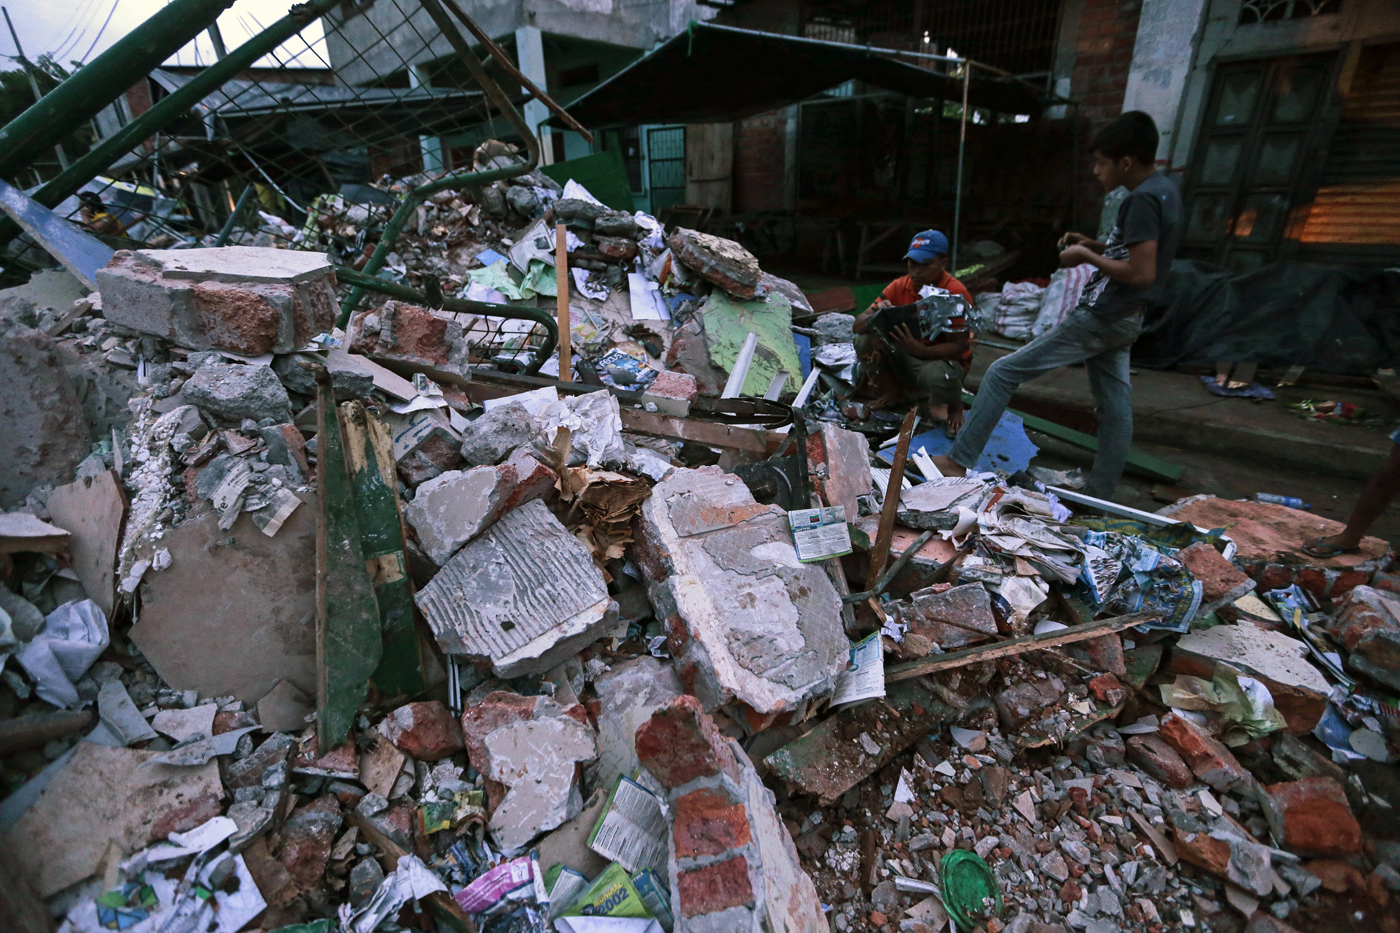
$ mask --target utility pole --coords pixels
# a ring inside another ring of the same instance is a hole
[[[29,61],[23,51],[16,31],[6,8],[0,7],[10,32],[17,51],[18,60],[23,67],[28,78],[36,103],[43,97],[35,72],[36,68]],[[56,143],[54,147],[61,169],[65,170],[70,166],[60,143]]]

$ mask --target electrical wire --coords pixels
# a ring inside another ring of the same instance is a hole
[[[81,58],[80,61],[86,62],[96,47],[107,27],[110,23],[121,1],[122,0],[114,0],[113,6],[109,12],[92,44]]]

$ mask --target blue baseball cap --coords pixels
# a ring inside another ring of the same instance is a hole
[[[947,256],[949,252],[948,240],[944,234],[936,230],[926,230],[915,235],[906,254],[905,259],[913,259],[918,262],[928,262],[938,256]]]

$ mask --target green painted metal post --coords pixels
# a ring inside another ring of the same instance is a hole
[[[0,129],[0,178],[12,178],[43,152],[91,117],[206,29],[235,0],[174,0]]]

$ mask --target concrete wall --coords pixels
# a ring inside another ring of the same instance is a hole
[[[1181,114],[1180,108],[1193,61],[1207,0],[1143,0],[1122,110],[1142,110],[1152,116],[1159,129],[1160,139],[1157,156],[1159,164],[1171,171],[1171,156]]]
[[[1192,66],[1186,78],[1170,151],[1165,156],[1172,166],[1183,166],[1190,159],[1215,63],[1341,49],[1343,56],[1339,90],[1344,92],[1364,41],[1400,37],[1400,4],[1392,0],[1346,0],[1338,14],[1281,22],[1237,26],[1242,0],[1208,0]]]

